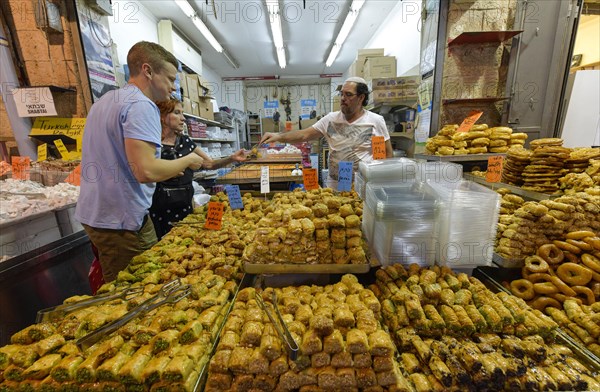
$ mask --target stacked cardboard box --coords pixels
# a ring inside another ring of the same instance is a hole
[[[417,100],[418,90],[420,82],[420,76],[409,76],[405,77],[375,78],[369,81],[369,90],[372,91],[371,99],[372,103],[388,103],[398,101]]]
[[[394,56],[384,56],[384,48],[376,48],[374,49],[360,49],[358,50],[356,59],[351,66],[349,72],[349,76],[357,76],[365,78],[367,80],[380,77],[396,77],[396,60]]]
[[[182,92],[183,112],[210,120],[214,120],[212,98],[209,94],[210,92],[207,81],[197,74],[188,74],[184,72],[180,72],[178,75]]]

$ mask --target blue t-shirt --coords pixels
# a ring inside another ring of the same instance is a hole
[[[154,183],[143,184],[137,181],[127,160],[124,142],[126,138],[146,141],[156,146],[155,156],[159,158],[161,141],[160,111],[157,106],[136,87],[128,84],[124,88],[108,92],[93,104],[87,117],[82,143],[81,184],[75,217],[82,223],[95,228],[137,231],[141,228],[144,216],[148,213],[155,187]]]

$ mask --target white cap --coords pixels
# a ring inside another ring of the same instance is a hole
[[[344,83],[348,82],[361,83],[366,85],[367,83],[363,78],[354,76],[352,77],[348,77],[350,78],[346,79]]]

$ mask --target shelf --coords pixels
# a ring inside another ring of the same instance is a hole
[[[415,154],[413,158],[420,159],[424,159],[430,161],[455,162],[481,161],[487,161],[489,157],[496,156],[506,156],[506,153],[483,153],[479,154],[453,155],[439,155],[419,154]]]
[[[199,141],[218,142],[222,142],[233,143],[237,141],[233,140],[218,139],[206,138],[195,138],[191,137],[189,138],[193,141]]]
[[[496,183],[490,183],[485,180],[485,178],[473,175],[469,173],[464,173],[463,175],[464,179],[476,182],[489,188],[493,190],[500,188],[505,188],[509,189],[513,193],[523,197],[529,200],[533,200],[538,201],[556,198],[563,195],[553,195],[537,192],[525,190],[518,186],[513,185],[500,182]]]
[[[449,104],[472,103],[491,103],[510,99],[510,97],[487,97],[485,98],[467,98],[447,99],[443,99],[442,102],[444,105]]]
[[[184,116],[196,119],[208,125],[213,126],[217,126],[222,128],[233,129],[233,125],[228,125],[212,120],[207,119],[197,116],[188,113],[184,113]]]
[[[405,107],[414,109],[417,103],[417,98],[412,100],[400,100],[395,102],[375,104],[371,109],[367,109],[375,113],[382,114],[389,113],[393,111],[392,109],[399,107]]]
[[[448,47],[459,45],[468,44],[491,43],[495,42],[500,43],[512,38],[517,35],[523,32],[523,30],[516,30],[512,31],[478,31],[464,32],[459,35],[453,39],[448,41]]]
[[[391,132],[389,133],[390,137],[395,137],[406,138],[412,140],[413,140],[414,133],[402,132]]]

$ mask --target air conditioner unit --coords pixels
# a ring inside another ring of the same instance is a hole
[[[158,36],[159,44],[174,54],[176,58],[196,73],[200,75],[202,74],[202,59],[201,54],[197,52],[195,48],[188,44],[181,35],[177,33],[171,21],[169,20],[160,20],[158,24]]]
[[[106,16],[112,16],[113,14],[111,0],[87,0],[86,2],[88,6],[98,13],[98,14]]]

